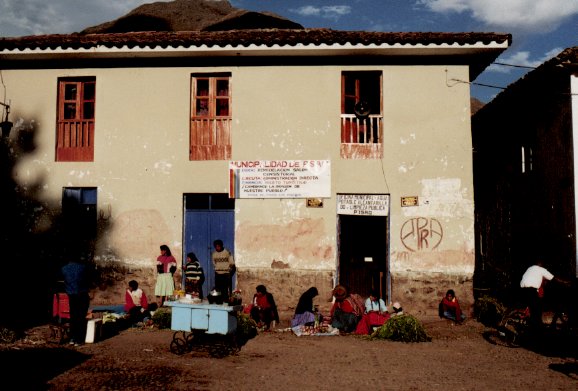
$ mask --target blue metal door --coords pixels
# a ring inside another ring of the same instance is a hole
[[[185,237],[183,263],[186,263],[186,254],[189,252],[194,252],[201,263],[205,274],[205,281],[203,285],[203,294],[206,298],[208,293],[214,286],[214,268],[211,260],[211,256],[213,249],[213,241],[217,239],[223,240],[224,245],[234,256],[234,210],[185,210]]]

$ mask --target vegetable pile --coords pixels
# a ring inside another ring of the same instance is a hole
[[[430,342],[431,338],[427,334],[420,321],[412,315],[406,314],[392,317],[379,328],[371,334],[370,339],[386,339],[403,342]]]

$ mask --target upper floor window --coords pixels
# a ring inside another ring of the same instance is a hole
[[[60,78],[58,81],[58,102],[56,148],[56,161],[94,161],[94,135],[95,113],[95,91],[96,77],[83,77],[81,78]]]
[[[526,147],[522,145],[521,148],[521,171],[524,175],[524,173],[528,173],[533,171],[533,151],[531,147]]]
[[[229,160],[231,156],[231,73],[211,73],[207,74],[192,74],[191,100],[190,156],[190,160]]]
[[[341,144],[340,153],[342,158],[382,158],[383,154],[382,78],[382,73],[378,71],[350,71],[342,72],[341,115]]]

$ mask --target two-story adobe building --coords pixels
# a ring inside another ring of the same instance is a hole
[[[576,235],[578,231],[576,179],[578,164],[576,157],[578,134],[578,47],[572,47],[564,50],[539,66],[511,85],[472,117],[474,159],[477,241],[476,246],[477,272],[476,279],[481,287],[492,291],[507,302],[518,295],[520,279],[527,267],[537,261],[537,256],[551,272],[567,280],[576,277],[578,253]],[[559,298],[547,295],[557,302]]]
[[[312,285],[318,287],[322,306],[330,302],[332,287],[338,282],[365,296],[372,287],[380,290],[386,301],[399,300],[409,312],[434,311],[442,291],[453,287],[466,305],[471,302],[474,267],[474,213],[469,84],[510,44],[511,35],[491,33],[404,33],[336,31],[324,29],[250,29],[246,30],[72,34],[0,39],[0,70],[4,95],[14,126],[7,143],[20,143],[22,133],[32,136],[35,148],[17,157],[12,179],[24,189],[35,189],[34,198],[45,205],[34,230],[55,230],[55,220],[62,224],[62,243],[91,239],[93,260],[104,269],[112,265],[126,272],[126,278],[115,278],[96,292],[94,302],[114,302],[130,278],[136,278],[150,295],[154,291],[154,264],[161,244],[168,244],[179,262],[192,250],[204,264],[207,277],[205,292],[213,284],[210,257],[213,239],[221,238],[234,254],[237,268],[236,285],[248,301],[257,284],[265,284],[283,310],[295,305],[300,294]]]

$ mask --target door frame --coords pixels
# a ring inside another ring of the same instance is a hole
[[[351,252],[351,243],[346,244],[342,235],[348,235],[344,230],[346,225],[359,218],[358,224],[363,221],[371,223],[373,227],[383,227],[383,236],[376,232],[369,235],[370,239],[376,242],[382,242],[383,246],[377,244],[373,252],[369,250],[371,254],[367,254],[363,251],[359,251],[360,246],[354,245],[359,253],[353,256],[359,259],[351,259],[352,267],[364,267],[365,257],[374,258],[373,254],[383,254],[383,264],[373,266],[374,271],[380,273],[379,278],[375,274],[370,278],[380,282],[381,291],[384,301],[391,301],[390,245],[390,194],[337,194],[337,264],[336,283],[344,283],[343,273],[347,272],[347,267],[341,264],[345,256],[344,251]],[[361,209],[355,209],[364,204],[364,198],[371,198],[373,202],[369,202]],[[359,239],[358,233],[362,230],[355,230],[351,233],[357,236],[351,240]],[[386,219],[381,222],[373,219]],[[376,204],[375,199],[379,200]],[[351,206],[356,203],[355,207]],[[370,287],[365,290],[369,291]]]
[[[203,296],[206,297],[214,285],[214,270],[211,258],[214,240],[219,239],[223,240],[225,246],[234,256],[235,246],[234,234],[235,228],[235,220],[234,199],[229,199],[227,193],[185,193],[183,197],[183,258],[182,267],[186,266],[186,256],[188,252],[194,252],[202,265],[205,276],[205,281],[203,285]],[[233,290],[236,286],[236,274],[234,274],[232,284]],[[185,275],[183,271],[182,282],[184,288]]]

